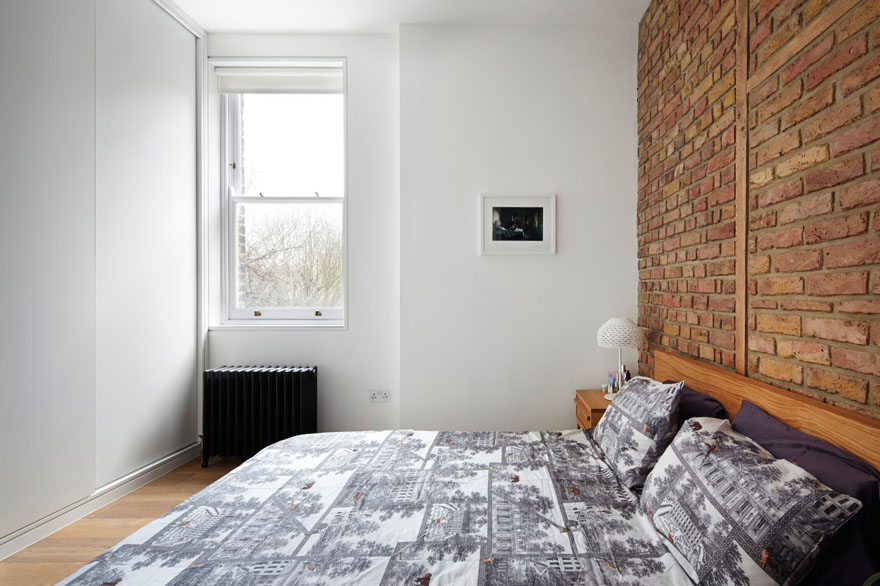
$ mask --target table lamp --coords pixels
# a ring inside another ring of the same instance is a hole
[[[640,347],[642,339],[642,333],[638,326],[631,319],[622,317],[612,317],[601,326],[597,333],[597,341],[599,346],[605,348],[614,348],[618,349],[618,367],[617,374],[619,382],[618,388],[622,387],[623,381],[620,379],[622,367],[622,348],[632,348],[637,349]]]

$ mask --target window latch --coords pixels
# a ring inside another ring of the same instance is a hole
[[[235,162],[231,162],[230,165],[232,169],[236,169],[236,164]]]

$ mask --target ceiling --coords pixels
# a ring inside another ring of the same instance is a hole
[[[570,25],[623,23],[637,24],[651,0],[176,0],[176,4],[196,22],[209,32],[297,32],[304,33],[327,32],[375,33],[395,32],[399,24],[517,25]]]

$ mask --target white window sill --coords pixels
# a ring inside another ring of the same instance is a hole
[[[209,326],[208,331],[228,332],[235,331],[259,331],[261,332],[274,331],[344,331],[349,328],[346,324],[338,322],[328,322],[324,323],[316,322],[280,323],[274,323],[232,324],[221,324]]]

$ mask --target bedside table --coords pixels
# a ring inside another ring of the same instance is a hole
[[[604,398],[604,392],[600,389],[588,389],[584,390],[577,390],[575,395],[574,402],[576,406],[576,417],[578,429],[585,429],[594,427],[605,412],[610,402]]]

